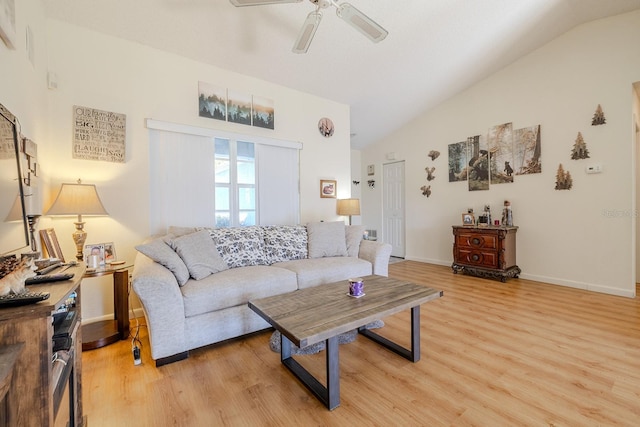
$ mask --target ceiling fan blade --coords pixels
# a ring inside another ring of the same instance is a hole
[[[270,4],[274,4],[297,3],[303,0],[230,0],[230,3],[237,7],[248,6],[254,6]]]
[[[316,10],[308,15],[300,31],[297,39],[293,47],[292,51],[295,53],[306,53],[309,47],[322,18],[322,13]]]
[[[337,8],[336,14],[372,41],[377,43],[383,40],[389,33],[377,23],[349,3],[342,3]]]

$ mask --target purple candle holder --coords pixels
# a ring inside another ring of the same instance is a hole
[[[352,278],[354,279],[349,279],[349,295],[355,297],[359,297],[364,295],[364,288],[363,279],[361,278]]]

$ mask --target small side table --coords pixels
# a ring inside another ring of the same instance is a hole
[[[129,335],[129,313],[128,292],[129,276],[128,269],[133,266],[128,263],[117,265],[108,264],[93,270],[87,270],[83,278],[97,277],[107,275],[113,275],[114,295],[114,309],[115,319],[95,322],[86,325],[82,325],[82,350],[87,351],[103,347],[121,340],[127,339]]]

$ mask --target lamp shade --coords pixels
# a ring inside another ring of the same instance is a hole
[[[63,183],[57,197],[45,215],[108,215],[101,201],[96,189],[95,185],[90,184],[72,183]]]
[[[4,221],[6,222],[21,221],[23,220],[23,215],[22,202],[19,194],[15,199],[13,204],[7,216]]]
[[[337,211],[338,215],[348,216],[355,215],[360,215],[360,204],[359,199],[350,198],[352,199],[339,199],[337,202]]]

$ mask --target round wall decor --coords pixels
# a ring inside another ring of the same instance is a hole
[[[332,136],[334,132],[334,125],[331,119],[324,117],[319,120],[318,125],[318,129],[321,134],[325,137],[327,137],[327,138]]]

